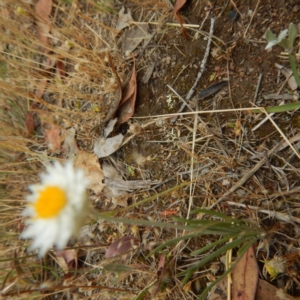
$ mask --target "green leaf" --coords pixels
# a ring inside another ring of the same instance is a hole
[[[175,238],[172,239],[167,241],[160,245],[150,252],[147,256],[147,258],[151,257],[152,255],[156,253],[160,250],[167,247],[168,246],[175,243],[180,241],[183,240],[193,238],[199,236],[199,233],[197,232],[194,233],[185,235]]]
[[[295,40],[298,34],[298,30],[296,25],[292,23],[290,23],[288,33],[288,46],[291,51],[293,49]]]
[[[200,249],[194,251],[189,255],[194,256],[199,255],[218,245],[219,244],[221,244],[227,241],[231,238],[231,236],[227,236],[223,238],[219,240],[218,240],[215,242],[211,243],[204,247]]]
[[[300,78],[298,73],[297,64],[296,60],[292,52],[290,55],[289,53],[289,59],[291,66],[292,71],[295,79],[298,85],[299,88],[300,86]]]
[[[236,264],[237,263],[238,263],[243,256],[251,245],[256,241],[256,239],[252,239],[247,243],[242,246],[242,248],[238,251],[240,252],[238,258],[234,261],[230,268],[221,276],[215,281],[210,284],[199,296],[197,299],[204,299],[208,292],[220,281],[232,271]],[[242,251],[241,251],[240,250],[242,249],[244,250]]]
[[[244,242],[244,239],[241,239],[239,238],[223,246],[212,253],[206,256],[193,266],[189,268],[189,269],[178,274],[178,276],[186,274],[182,282],[182,285],[185,285],[190,278],[196,270],[210,261],[215,258],[220,256],[223,253],[240,245]]]
[[[286,50],[287,48],[289,51],[289,43],[288,39],[284,39],[282,40],[276,44]]]
[[[265,34],[265,37],[268,42],[275,41],[277,41],[277,38],[275,34],[269,29],[268,29]]]
[[[277,113],[289,111],[295,110],[300,108],[300,102],[294,102],[296,103],[292,103],[279,106],[268,107],[264,108],[267,113]],[[250,110],[255,113],[259,113],[264,112],[260,109],[253,109],[255,110]]]

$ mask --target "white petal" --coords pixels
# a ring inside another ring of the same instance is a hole
[[[273,40],[269,42],[265,48],[265,50],[272,48],[272,47],[278,43],[278,41],[277,40]]]
[[[284,30],[279,34],[277,41],[278,39],[278,43],[281,42],[285,37],[286,39],[286,37],[288,33],[288,29]]]

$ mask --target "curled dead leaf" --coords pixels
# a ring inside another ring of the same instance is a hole
[[[118,120],[118,124],[121,124],[127,122],[133,115],[135,111],[135,106],[137,91],[136,70],[136,63],[134,59],[134,63],[131,77],[128,83],[124,94],[120,103],[120,107],[118,109],[118,114],[119,118]]]
[[[105,185],[103,183],[104,176],[96,155],[95,154],[82,151],[80,151],[74,162],[75,166],[75,167],[80,168],[84,170],[86,175],[89,180],[89,184],[88,188],[89,188],[95,192],[96,194],[100,193]]]
[[[187,0],[177,0],[174,7],[174,11],[173,11],[176,18],[180,24],[182,28],[182,33],[185,39],[186,37],[187,39],[185,28],[184,29],[182,25],[183,23],[183,19],[179,13],[179,10],[185,5],[186,1]]]

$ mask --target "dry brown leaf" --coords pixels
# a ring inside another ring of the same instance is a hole
[[[154,297],[155,297],[159,290],[162,282],[164,278],[166,269],[165,262],[165,254],[162,254],[160,258],[160,260],[157,269],[157,280],[156,289],[154,293]]]
[[[123,237],[113,242],[108,248],[105,255],[106,258],[111,258],[121,254],[128,251],[135,245],[139,242],[139,240],[133,237],[127,236],[129,237]]]
[[[252,245],[235,266],[232,273],[233,282],[232,289],[232,300],[254,300],[255,298],[256,290],[258,282],[259,273],[259,269],[255,255],[254,249]]]
[[[74,262],[75,269],[77,269],[78,264],[77,255],[76,251],[73,249],[66,249],[61,251],[56,251],[56,260],[58,264],[63,270],[66,273],[68,273],[71,263]]]
[[[174,7],[174,14],[178,13],[179,10],[183,7],[186,2],[186,0],[177,0]]]
[[[76,154],[77,155],[79,150],[76,142],[75,137],[76,132],[75,128],[70,128],[70,129],[63,131],[63,135],[64,141],[62,147],[62,148],[64,151],[65,156],[69,158],[73,158]]]
[[[134,27],[126,31],[124,38],[124,48],[125,56],[129,56],[138,46],[143,41],[149,38],[150,36],[148,32],[149,26],[148,24],[140,24],[138,27]]]
[[[62,81],[65,79],[66,73],[65,63],[62,60],[58,60],[57,63],[56,73],[59,80]]]
[[[283,290],[278,289],[274,286],[266,281],[259,279],[258,285],[257,288],[255,300],[281,300],[283,299],[288,300],[292,300],[297,299],[283,292]]]
[[[31,137],[34,132],[35,128],[35,123],[34,119],[33,112],[29,112],[26,114],[25,121],[26,133],[28,137]]]
[[[89,188],[95,192],[96,194],[100,193],[105,185],[103,183],[104,176],[96,155],[95,154],[82,151],[81,150],[75,160],[75,167],[83,169],[85,171],[86,175],[89,180],[89,184],[88,188]]]
[[[186,2],[186,0],[177,0],[174,8],[174,11],[173,11],[176,18],[180,24],[182,28],[182,33],[185,39],[186,37],[187,39],[185,28],[182,27],[183,21],[183,20],[180,14],[179,15],[179,10],[183,7]]]
[[[104,123],[108,121],[112,118],[113,118],[119,106],[120,101],[122,96],[122,92],[121,83],[120,79],[115,67],[112,59],[109,53],[108,54],[108,58],[110,67],[114,75],[115,83],[115,91],[117,91],[110,96],[111,97],[105,98],[101,101],[100,106],[101,111],[105,112],[106,115],[104,117],[102,121],[102,123]]]
[[[43,123],[44,131],[44,138],[47,143],[48,149],[53,152],[54,152],[61,149],[62,140],[61,133],[61,128],[54,124],[46,123],[44,125]]]
[[[36,3],[35,8],[35,10],[39,18],[37,22],[37,30],[39,38],[43,44],[48,45],[48,35],[50,31],[50,21],[49,17],[51,13],[52,7],[52,0],[40,0]],[[43,52],[46,53],[50,52],[49,51],[49,50],[45,48],[43,48]]]
[[[212,289],[207,298],[207,300],[222,300],[227,299],[228,278],[228,277],[227,276],[224,278],[215,285]]]
[[[100,137],[96,142],[93,150],[99,159],[100,158],[106,157],[112,154],[119,149],[122,143],[124,137],[121,133],[113,137],[105,139],[104,137]]]
[[[116,30],[119,31],[120,31],[127,27],[131,25],[133,21],[131,14],[131,11],[128,7],[127,10],[127,14],[124,13],[125,11],[124,5],[119,12],[119,18],[116,26]]]
[[[127,122],[133,115],[135,111],[135,106],[137,91],[136,70],[136,64],[134,59],[134,63],[131,77],[129,81],[125,92],[123,97],[121,101],[121,104],[118,110],[118,114],[119,116],[118,120],[118,124],[121,124]]]

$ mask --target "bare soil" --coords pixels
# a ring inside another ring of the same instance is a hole
[[[208,8],[206,1],[189,1],[180,12],[187,24],[203,24],[201,30],[209,32],[211,15],[217,17],[214,31],[214,35],[222,41],[215,39],[205,69],[194,96],[198,95],[200,91],[217,82],[228,80],[229,86],[224,88],[216,95],[198,101],[198,110],[204,110],[238,108],[257,106],[275,106],[280,104],[281,99],[264,100],[264,95],[289,93],[288,85],[283,85],[285,79],[275,66],[275,62],[288,66],[288,61],[279,57],[280,49],[275,47],[272,51],[265,51],[266,41],[263,35],[269,27],[277,35],[292,22],[299,25],[300,9],[296,1],[246,1],[235,1],[236,8],[226,1],[210,1],[212,7]],[[250,153],[258,151],[263,146],[265,150],[273,147],[282,139],[273,125],[268,121],[253,133],[252,129],[263,117],[244,112],[228,113],[200,115],[207,128],[197,125],[196,138],[200,140],[195,147],[195,161],[194,169],[200,169],[196,176],[199,180],[196,185],[193,196],[193,207],[208,207],[223,194],[255,165]],[[196,79],[206,50],[207,38],[195,30],[188,30],[186,40],[177,28],[159,31],[156,27],[151,27],[154,36],[138,61],[138,96],[135,117],[143,117],[176,113],[183,102],[166,86],[170,85],[184,100]],[[162,126],[156,125],[148,127],[143,133],[122,148],[124,162],[135,166],[135,161],[131,154],[133,149],[146,157],[153,157],[142,166],[143,172],[138,174],[148,178],[162,180],[166,183],[157,189],[157,192],[190,179],[188,172],[190,166],[191,142],[194,129],[193,117],[185,116],[179,118],[176,124],[164,120]],[[287,196],[284,206],[280,194],[284,185],[283,178],[270,169],[266,164],[241,187],[224,200],[218,207],[222,212],[244,218],[249,218],[246,210],[242,211],[227,204],[227,200],[248,205],[264,207],[277,205],[278,210],[286,212],[291,202],[297,202],[298,196]],[[289,250],[284,245],[298,246],[298,226],[283,224],[260,214],[250,218],[260,218],[259,223],[268,234],[267,243],[259,254],[259,259],[265,260],[268,250],[271,257],[288,254]],[[297,275],[300,267],[298,258],[285,274],[271,283],[286,290],[293,295],[300,295]],[[181,215],[186,215],[188,203],[188,189],[183,189],[163,202],[163,207],[157,205],[154,210],[175,209]],[[298,132],[298,112],[277,115],[274,119],[283,132],[289,136],[294,135]],[[291,157],[292,153],[288,150],[270,158],[271,165],[281,167],[288,160],[295,168],[299,168],[299,161]],[[287,171],[285,176],[290,186],[298,186],[299,174]],[[191,250],[199,248],[212,240],[192,240],[189,245]],[[152,75],[147,82],[143,81],[146,71],[155,63]],[[184,254],[178,253],[178,263],[185,265]],[[204,137],[211,134],[218,138],[219,143]],[[238,11],[239,16],[236,20],[230,19],[230,14]],[[237,133],[235,126],[242,126],[241,132]],[[201,286],[205,286],[207,280],[201,278]],[[197,294],[199,290],[193,286],[193,292]],[[210,167],[208,162],[213,162],[214,167]],[[195,103],[191,100],[191,105],[195,108]],[[227,186],[226,180],[231,181]],[[140,118],[133,121],[140,122]]]

